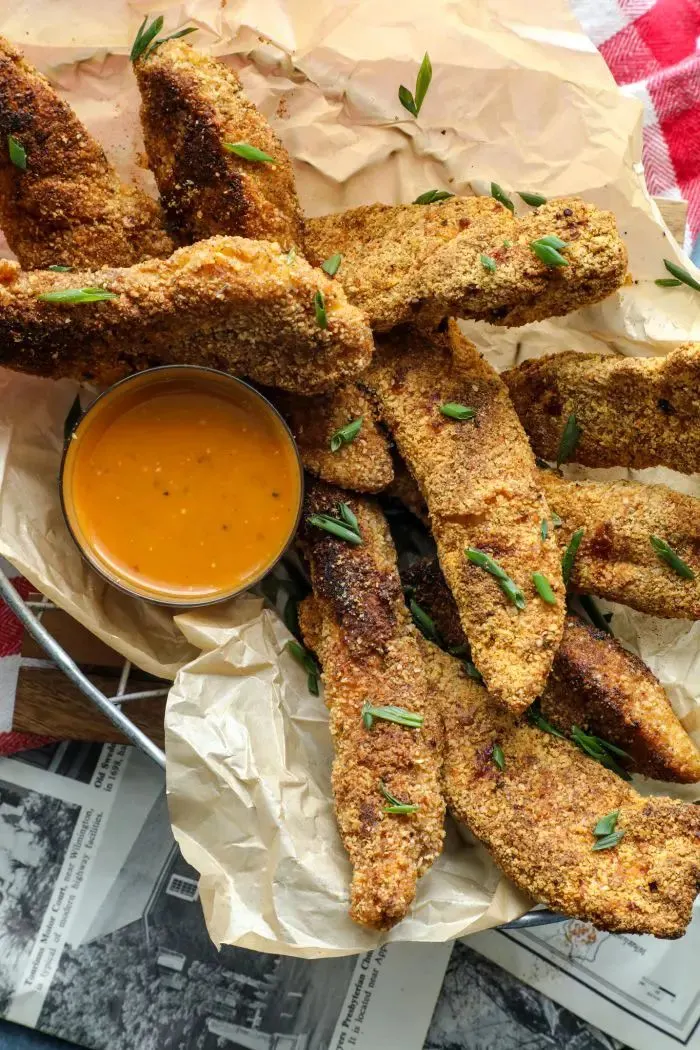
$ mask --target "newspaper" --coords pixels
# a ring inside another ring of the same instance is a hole
[[[526,931],[489,931],[469,939],[468,946],[517,977],[634,1050],[700,1050],[700,985],[697,974],[697,961],[700,956],[700,908],[697,904],[687,934],[677,941],[658,940],[649,936],[613,935],[599,931],[588,924],[573,920],[540,927]]]
[[[138,751],[127,746],[64,743],[0,760],[0,1016],[96,1050],[208,1050],[243,1047],[259,1050],[421,1050],[452,949],[450,944],[421,945],[399,944],[355,956],[309,961],[225,947],[218,953],[207,933],[200,904],[197,873],[182,858],[170,829],[162,772]]]

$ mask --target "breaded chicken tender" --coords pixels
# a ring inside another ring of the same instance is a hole
[[[671,782],[692,783],[700,781],[700,753],[675,714],[659,681],[637,656],[627,650],[611,636],[591,626],[575,616],[568,615],[550,675],[540,699],[541,711],[546,720],[568,736],[576,726],[605,740],[628,753],[631,763],[618,755],[617,763],[633,772]],[[411,587],[416,602],[433,620],[443,644],[450,649],[461,647],[466,643],[457,608],[435,558],[425,558],[400,573],[403,585]]]
[[[628,257],[611,215],[575,198],[553,201],[517,220],[505,207],[491,197],[465,198],[455,197],[437,204],[392,206],[377,204],[306,221],[306,255],[317,264],[337,252],[344,255],[339,275],[350,300],[366,312],[373,328],[382,332],[404,322],[432,328],[449,314],[511,327],[566,313],[606,298],[625,281]],[[531,248],[532,241],[553,234],[565,242],[567,266],[553,267],[543,264]]]
[[[123,184],[108,161],[103,150],[45,78],[34,69],[10,43],[0,37],[0,225],[12,250],[26,270],[64,264],[87,270],[108,262],[115,267],[128,267],[147,258],[169,256],[175,247],[164,228],[164,219],[159,205],[136,187]],[[10,134],[26,156],[26,169],[12,162],[7,144]]]
[[[556,727],[568,733],[574,725],[611,742],[631,755],[634,771],[661,780],[689,783],[700,782],[700,753],[677,718],[659,681],[638,657],[625,649],[609,635],[585,624],[576,617],[569,616],[551,674],[541,700],[542,715]]]
[[[585,530],[575,558],[570,582],[574,589],[618,602],[654,616],[700,620],[700,500],[660,485],[648,485],[630,481],[608,482],[566,480],[553,471],[541,470],[541,482],[550,506],[563,520],[562,527],[553,531],[563,550],[580,527]],[[651,535],[664,540],[696,574],[694,579],[683,578],[656,553],[650,542]]]
[[[384,517],[373,503],[319,483],[313,483],[306,498],[303,543],[310,565],[313,594],[299,609],[304,640],[321,661],[335,754],[332,780],[339,830],[353,867],[350,914],[354,921],[375,929],[389,929],[405,916],[413,900],[418,879],[442,851],[444,807],[440,789],[441,721],[427,691],[425,670],[416,635],[405,606],[396,564],[396,555]],[[363,543],[355,547],[307,523],[312,513],[337,514],[337,505],[346,499],[357,517]],[[421,728],[410,728],[377,717],[368,729],[362,717],[365,703],[378,707],[392,705],[425,717]],[[417,811],[402,815],[385,811],[389,803],[380,785],[403,804],[418,805]]]
[[[221,233],[278,242],[284,249],[302,248],[301,215],[289,156],[263,115],[244,95],[238,75],[221,62],[201,54],[181,40],[169,40],[134,64],[142,100],[141,119],[150,168],[154,173],[173,236],[183,245]],[[226,149],[225,143],[249,145],[273,158],[272,162],[249,160]]]
[[[554,462],[565,425],[570,415],[574,413],[581,433],[569,459],[591,467],[625,466],[637,469],[662,465],[686,473],[700,472],[700,344],[688,343],[661,358],[633,358],[572,352],[551,355],[527,361],[503,374],[514,404],[536,454]]]
[[[385,488],[393,479],[393,466],[388,440],[375,421],[375,409],[366,396],[354,383],[348,383],[325,395],[310,399],[299,395],[272,393],[271,399],[286,420],[295,438],[305,469],[328,483],[359,492],[376,493]],[[342,444],[335,452],[331,448],[331,439],[338,430],[359,419],[363,421],[358,434],[351,442]]]
[[[300,256],[290,262],[276,244],[233,237],[216,237],[179,250],[166,260],[151,260],[132,267],[60,274],[46,271],[20,272],[14,264],[5,263],[0,274],[0,365],[52,378],[68,377],[109,382],[132,371],[162,363],[197,363],[241,373],[258,382],[297,392],[311,393],[327,389],[356,375],[369,363],[373,350],[372,336],[360,311],[348,304],[341,287],[319,270],[312,269]],[[38,296],[86,288],[106,289],[117,298],[98,302],[46,302]],[[324,297],[327,327],[319,326],[313,301],[319,293]]]
[[[642,797],[615,774],[595,762],[567,740],[548,734],[495,705],[484,688],[463,674],[459,661],[425,642],[429,684],[441,707],[445,724],[445,759],[443,781],[449,809],[482,841],[497,864],[518,888],[558,912],[589,922],[604,930],[676,938],[686,932],[700,881],[700,809],[694,805],[663,797]],[[615,830],[623,836],[609,848],[593,850],[602,837],[593,835],[599,820],[617,811]],[[494,749],[501,749],[503,770],[495,763]]]
[[[530,447],[503,385],[496,372],[461,335],[455,322],[451,320],[446,333],[429,335],[407,330],[394,332],[379,343],[376,361],[361,380],[377,398],[380,412],[426,501],[442,570],[454,596],[475,662],[495,699],[519,713],[541,693],[563,630],[565,607],[559,550],[553,538],[542,539],[540,522],[550,516]],[[521,591],[521,609],[504,592],[497,578],[465,556],[470,547],[491,557]],[[476,418],[460,422],[443,414],[440,406],[452,403],[474,409]],[[552,588],[554,604],[547,604],[539,595],[532,576],[541,572]]]

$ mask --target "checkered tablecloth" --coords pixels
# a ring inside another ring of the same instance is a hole
[[[653,195],[688,201],[689,207],[685,248],[700,265],[700,0],[571,0],[572,6],[584,29],[599,49],[622,91],[641,100],[645,110],[643,158],[648,188]],[[0,602],[0,694],[0,711],[11,710],[16,682],[22,631],[15,617]],[[24,734],[0,732],[0,754],[8,754],[23,748],[40,746],[46,739]],[[24,581],[18,581],[21,588],[29,589]]]
[[[700,259],[700,0],[571,0],[572,6],[584,29],[598,48],[623,92],[640,100],[644,106],[643,159],[647,184],[651,195],[687,200],[689,206],[685,248],[697,263]]]

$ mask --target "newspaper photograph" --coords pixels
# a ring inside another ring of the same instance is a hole
[[[700,909],[696,906],[693,921],[684,937],[674,941],[661,940],[648,936],[615,935],[599,931],[588,924],[572,920],[524,931],[490,931],[469,939],[469,946],[556,1002],[572,1010],[633,1050],[698,1050],[700,1046],[700,989],[697,976],[697,961],[700,956]]]
[[[97,1050],[217,1050],[243,1047],[255,1050],[372,1050],[379,1045],[398,1050],[421,1050],[450,956],[451,945],[397,945],[356,956],[309,961],[225,947],[219,952],[207,934],[200,906],[196,873],[182,858],[171,834],[162,772],[138,751],[121,745],[62,743],[0,761],[0,1015],[10,1020]]]

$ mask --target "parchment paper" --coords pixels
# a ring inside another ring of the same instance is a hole
[[[662,258],[683,260],[645,190],[641,166],[641,105],[619,93],[599,54],[582,34],[563,0],[538,5],[530,0],[320,0],[196,0],[162,6],[169,30],[193,21],[201,30],[192,40],[238,68],[248,93],[271,119],[294,159],[302,202],[309,215],[373,201],[407,202],[431,186],[459,192],[488,192],[489,183],[553,195],[577,194],[614,211],[629,247],[632,282],[606,303],[559,320],[509,332],[474,323],[465,329],[498,367],[551,350],[574,349],[645,355],[663,353],[684,339],[700,338],[700,298],[689,289],[657,289],[652,280],[664,274]],[[275,614],[249,598],[177,619],[184,643],[167,615],[114,596],[79,563],[60,522],[54,476],[63,421],[75,387],[2,375],[0,554],[4,554],[58,601],[141,666],[171,671],[197,648],[205,651],[178,673],[166,715],[169,797],[175,834],[187,859],[202,873],[201,892],[208,928],[214,941],[303,956],[342,954],[371,948],[383,939],[352,925],[346,916],[349,870],[334,823],[329,788],[331,750],[322,701],[307,694],[304,675],[281,649],[289,636]],[[149,174],[132,166],[140,147],[134,79],[125,56],[147,5],[108,0],[84,10],[78,0],[27,0],[0,16],[0,31],[28,49],[28,58],[53,77],[124,174],[152,187]],[[530,907],[495,870],[482,848],[466,843],[452,826],[444,855],[421,883],[413,911],[388,939],[441,940],[506,921]],[[617,609],[613,629],[659,673],[683,721],[700,740],[700,676],[697,659],[698,625],[661,621]],[[396,101],[400,82],[412,88],[425,49],[432,59],[434,79],[417,122]],[[700,495],[696,479],[643,471],[692,492]]]

